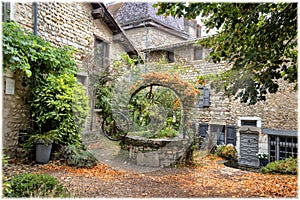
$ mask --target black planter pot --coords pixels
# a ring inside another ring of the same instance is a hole
[[[261,167],[265,167],[268,163],[268,160],[266,159],[259,159],[260,165]]]
[[[36,145],[36,162],[39,163],[44,164],[48,163],[48,162],[50,158],[52,146],[52,143],[48,144],[46,144],[42,142],[37,142]]]

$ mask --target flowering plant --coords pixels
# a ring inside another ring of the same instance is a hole
[[[267,153],[261,152],[263,153],[257,153],[256,155],[259,159],[263,159],[267,160],[269,156],[269,154]]]

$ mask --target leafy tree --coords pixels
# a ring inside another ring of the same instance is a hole
[[[277,80],[282,78],[290,83],[297,83],[297,7],[297,3],[185,3],[177,2],[175,3],[158,3],[153,6],[158,8],[157,15],[170,15],[178,17],[184,17],[188,19],[195,19],[198,15],[202,18],[205,26],[209,29],[218,28],[218,34],[199,40],[198,44],[211,48],[210,58],[214,63],[223,62],[228,63],[230,69],[220,74],[216,75],[212,85],[218,91],[223,88],[227,96],[234,96],[244,103],[253,104],[260,100],[266,100],[266,93],[276,93],[279,86]],[[297,90],[297,84],[295,84],[294,90]]]

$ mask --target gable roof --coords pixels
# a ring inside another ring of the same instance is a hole
[[[176,35],[184,39],[187,39],[189,34],[185,30],[185,22],[184,18],[175,18],[171,16],[166,17],[162,16],[156,16],[157,8],[153,7],[154,2],[126,2],[124,3],[112,3],[108,5],[108,9],[116,20],[121,26],[124,30],[128,30],[140,27],[149,26],[154,26],[165,30],[172,34]]]
[[[133,43],[129,40],[122,28],[120,26],[115,20],[111,14],[103,3],[91,3],[92,7],[93,7],[92,14],[93,18],[96,19],[101,19],[109,28],[113,33],[113,34],[116,38],[120,38],[122,39],[117,39],[114,41],[120,41],[124,47],[125,47],[129,54],[139,55],[139,54],[138,50],[134,47]]]

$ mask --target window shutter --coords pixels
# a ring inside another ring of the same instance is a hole
[[[199,104],[199,108],[208,107],[210,106],[210,92],[208,88],[206,88],[200,87],[199,89],[200,91],[199,100],[198,104],[199,102],[198,106]]]
[[[200,123],[199,126],[199,135],[204,138],[208,137],[207,136],[208,124],[204,123]]]
[[[236,145],[236,130],[234,126],[226,126],[226,144],[231,144]]]
[[[205,107],[209,107],[210,103],[210,90],[209,92],[208,88],[204,88],[203,95],[203,106]]]
[[[199,97],[199,102],[198,102],[199,104],[199,108],[203,108],[203,102],[204,96],[203,92],[204,94],[203,90],[205,90],[203,88],[199,88],[200,92]]]
[[[99,69],[106,67],[108,64],[109,51],[109,47],[108,43],[97,38],[95,38],[94,49],[94,63],[96,67],[101,68]]]

